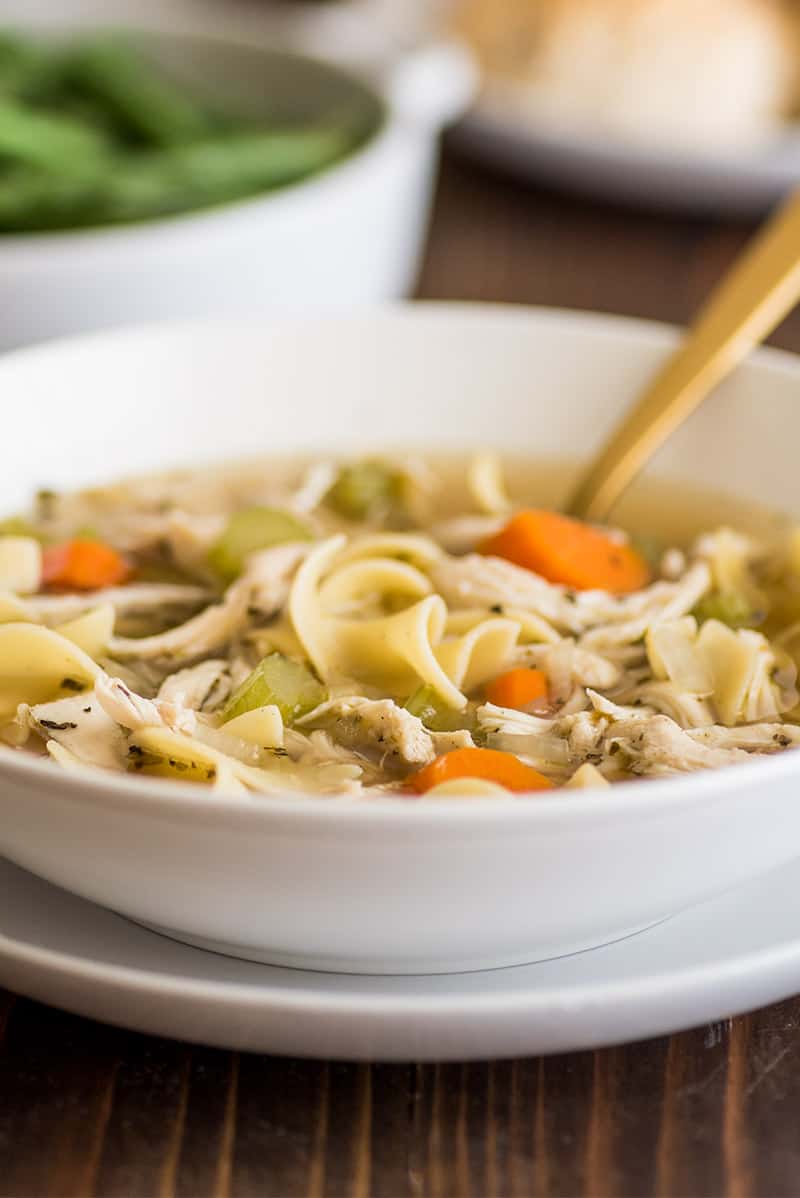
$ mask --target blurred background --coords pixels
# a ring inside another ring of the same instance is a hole
[[[657,218],[660,243],[690,244],[703,222],[722,236],[710,268],[693,266],[691,277],[710,281],[750,227],[800,181],[800,0],[0,0],[0,349],[63,333],[133,321],[304,306],[342,306],[422,294],[559,301],[559,277],[542,286],[554,231],[573,213],[561,259],[601,260],[608,291],[589,305],[578,273],[578,304],[660,314],[642,256],[629,252]],[[439,136],[447,127],[446,156],[432,243],[426,239],[435,186]],[[344,75],[278,56],[288,50],[322,60]],[[626,233],[607,262],[598,239]],[[673,271],[674,253],[658,269]]]

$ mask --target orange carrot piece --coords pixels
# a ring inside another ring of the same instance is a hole
[[[495,750],[476,748],[463,748],[454,750],[438,757],[409,779],[410,784],[417,793],[423,793],[444,782],[462,778],[478,778],[494,782],[508,790],[522,792],[549,789],[554,785],[546,777],[525,764],[512,754]]]
[[[480,553],[500,557],[535,572],[549,581],[579,590],[600,589],[616,593],[626,593],[641,589],[649,581],[649,570],[643,558],[628,544],[619,544],[606,533],[592,526],[551,511],[528,509],[516,513],[501,530],[481,544]]]
[[[488,683],[485,689],[485,694],[488,701],[497,706],[519,710],[523,710],[533,704],[546,702],[548,694],[547,678],[543,670],[532,668],[517,668],[500,675]]]
[[[124,557],[111,547],[100,542],[86,539],[74,539],[65,543],[47,547],[42,552],[42,583],[48,587],[75,590],[92,590],[116,585],[125,581],[131,575],[131,567]]]

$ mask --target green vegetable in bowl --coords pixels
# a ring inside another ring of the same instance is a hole
[[[307,666],[276,652],[264,658],[233,694],[224,709],[222,717],[225,722],[252,710],[269,705],[277,706],[285,724],[290,724],[311,711],[327,699],[327,691]]]
[[[149,146],[169,146],[185,143],[208,136],[217,126],[211,115],[186,95],[184,91],[156,72],[145,68],[139,56],[118,38],[104,38],[85,43],[67,56],[66,74],[73,89],[86,98],[92,100],[113,119],[124,136]]]
[[[380,462],[368,460],[342,467],[336,480],[328,492],[325,500],[333,510],[350,520],[362,520],[385,511],[398,497],[399,481],[396,473]]]
[[[700,623],[714,619],[734,629],[757,625],[763,621],[764,614],[754,610],[753,605],[747,595],[740,591],[732,590],[714,590],[700,600],[693,613]]]
[[[37,167],[42,170],[60,172],[69,176],[94,168],[107,155],[109,147],[107,139],[87,124],[59,114],[39,112],[0,95],[0,162]]]
[[[229,519],[226,529],[208,554],[208,565],[226,581],[234,580],[241,572],[247,556],[253,552],[279,544],[312,539],[312,535],[307,526],[289,512],[281,509],[266,507],[255,507],[238,511]]]
[[[340,95],[322,90],[316,97],[299,88],[295,106],[262,100],[271,118],[224,113],[202,100],[120,37],[96,37],[63,44],[34,41],[0,31],[0,234],[83,228],[153,219],[243,199],[308,177],[342,158],[369,137],[380,121],[380,104],[356,83],[339,82]]]

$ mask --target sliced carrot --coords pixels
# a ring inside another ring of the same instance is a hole
[[[125,581],[131,575],[131,567],[124,557],[111,547],[101,542],[78,538],[64,543],[44,548],[42,556],[42,582],[45,586],[64,589],[89,590],[116,585]]]
[[[605,532],[592,526],[551,511],[528,509],[516,513],[499,532],[485,541],[479,549],[483,554],[497,556],[535,572],[546,579],[578,590],[599,589],[617,593],[633,592],[645,586],[649,579],[648,567],[639,553],[628,544],[620,544]]]
[[[522,710],[536,703],[542,703],[547,700],[548,690],[547,678],[543,670],[532,668],[517,668],[500,675],[487,684],[485,691],[486,698],[491,703],[501,707]]]
[[[522,792],[549,789],[553,784],[539,772],[526,765],[512,754],[495,750],[475,748],[461,748],[440,756],[409,779],[410,784],[417,793],[422,793],[441,783],[461,778],[479,778],[494,782],[512,791]]]

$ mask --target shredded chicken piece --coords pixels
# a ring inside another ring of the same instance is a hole
[[[562,629],[578,631],[582,625],[576,615],[574,598],[563,587],[548,583],[537,575],[500,558],[475,554],[469,554],[463,557],[445,556],[431,566],[430,575],[435,588],[443,597],[448,606],[456,610],[473,607],[490,607],[498,605],[532,611]]]
[[[711,707],[706,700],[678,689],[673,682],[661,680],[650,680],[624,693],[625,702],[644,707],[669,716],[681,727],[686,729],[714,724],[714,717]]]
[[[196,713],[171,700],[151,700],[143,697],[130,690],[120,679],[101,675],[96,681],[95,692],[98,702],[107,715],[117,724],[131,732],[146,727],[164,726],[187,735],[194,735],[197,727]]]
[[[20,601],[23,605],[28,619],[53,627],[71,620],[103,604],[110,603],[114,608],[117,617],[134,618],[157,615],[161,618],[177,618],[208,603],[211,593],[207,588],[194,585],[166,583],[134,583],[124,586],[102,589],[90,592],[66,594],[44,594],[29,596]]]
[[[293,543],[275,547],[253,554],[243,575],[228,588],[221,603],[207,608],[185,623],[158,635],[141,638],[113,637],[108,651],[114,658],[160,659],[187,664],[213,653],[251,625],[263,622],[278,613],[286,604],[293,574],[310,549],[308,543]]]
[[[125,736],[118,724],[105,710],[94,691],[25,708],[30,727],[44,737],[55,742],[67,750],[80,762],[87,765],[118,770],[124,767],[126,748]]]
[[[640,591],[621,597],[599,591],[571,592],[501,558],[471,554],[462,558],[444,557],[432,566],[430,573],[434,585],[451,608],[499,605],[531,610],[567,632],[584,633],[581,642],[583,648],[602,652],[604,648],[639,640],[655,619],[674,619],[689,612],[711,586],[711,576],[707,562],[695,562],[677,582],[659,581]]]
[[[602,744],[610,722],[608,718],[593,710],[580,712],[568,717],[562,717],[559,723],[559,729],[567,739],[573,761],[588,761],[602,758]]]
[[[594,710],[615,720],[640,719],[654,714],[654,709],[643,705],[626,705],[618,704],[590,688],[587,688],[587,695]]]
[[[194,666],[180,670],[168,676],[164,681],[158,691],[158,699],[171,701],[180,705],[197,711],[210,712],[214,711],[226,701],[232,690],[231,671],[228,662],[223,659],[209,659]]]
[[[629,770],[633,774],[656,776],[727,766],[747,759],[748,754],[740,748],[716,747],[700,742],[665,715],[656,715],[649,718],[632,720],[620,720],[614,723],[606,740],[607,751],[624,753]]]
[[[224,530],[227,517],[217,514],[201,515],[174,508],[164,513],[140,513],[127,519],[114,521],[114,541],[123,552],[146,552],[156,550],[172,564],[191,573],[207,574],[206,561],[209,551]]]
[[[285,747],[292,759],[306,765],[314,765],[332,763],[339,763],[364,766],[366,760],[351,749],[335,742],[328,732],[318,729],[306,734],[300,732],[295,729],[285,729]]]
[[[520,663],[534,665],[544,670],[548,677],[550,695],[554,701],[561,702],[571,695],[575,684],[606,690],[612,688],[620,681],[621,669],[616,663],[599,654],[583,648],[571,638],[565,638],[555,645],[528,645],[517,651],[516,658]]]
[[[562,780],[570,773],[572,766],[572,756],[568,742],[561,733],[559,720],[534,716],[527,713],[486,704],[477,710],[478,725],[485,735],[488,747],[516,754],[548,777]]]
[[[458,749],[475,747],[471,733],[465,729],[439,732],[432,731],[429,732],[433,746],[435,757],[440,755]]]
[[[435,755],[431,736],[420,719],[389,699],[373,700],[353,696],[334,700],[322,706],[297,723],[303,725],[310,721],[323,722],[338,742],[361,753],[379,757],[386,768],[427,764]]]
[[[800,727],[784,723],[759,723],[730,728],[717,725],[689,730],[690,737],[698,743],[715,748],[728,749],[737,748],[752,753],[772,753],[792,747],[800,746]]]
[[[708,591],[711,584],[710,570],[705,562],[696,562],[678,582],[659,581],[645,590],[617,600],[600,592],[587,592],[577,598],[584,616],[588,616],[587,605],[591,596],[601,596],[605,603],[593,605],[593,627],[586,632],[581,643],[585,648],[603,652],[616,645],[630,644],[640,640],[652,624],[658,621],[674,620],[690,612]],[[614,602],[618,605],[613,612],[607,605]]]
[[[319,505],[335,481],[338,472],[336,465],[332,462],[319,462],[311,465],[304,475],[297,490],[293,493],[288,501],[287,506],[293,511],[301,515],[312,513]]]

